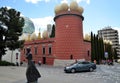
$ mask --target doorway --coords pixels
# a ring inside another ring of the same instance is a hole
[[[43,64],[46,64],[46,57],[43,57]]]

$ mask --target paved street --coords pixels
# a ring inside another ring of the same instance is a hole
[[[113,66],[103,65],[99,65],[97,66],[97,70],[93,72],[85,72],[70,74],[72,73],[64,73],[63,68],[64,67],[55,67],[42,65],[41,67],[37,66],[38,69],[42,76],[39,80],[39,82],[37,83],[120,83],[120,64],[116,64]],[[0,83],[25,83],[26,81],[25,73],[26,71],[26,67],[11,67],[13,66],[6,67],[2,67],[4,66],[0,67]]]

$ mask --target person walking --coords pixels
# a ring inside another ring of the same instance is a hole
[[[27,83],[38,83],[38,78],[42,77],[41,76],[41,75],[37,69],[32,59],[32,55],[31,50],[32,49],[28,48],[25,50],[27,51],[26,56],[27,61],[28,59],[28,64],[26,72]]]

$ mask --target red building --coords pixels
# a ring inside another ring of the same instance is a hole
[[[63,60],[80,59],[90,60],[91,54],[91,43],[86,41],[84,41],[83,36],[83,24],[84,16],[83,18],[82,13],[83,9],[79,7],[78,10],[74,9],[74,3],[71,3],[69,8],[65,3],[61,5],[61,10],[57,9],[57,6],[56,9],[56,14],[54,18],[56,28],[55,29],[55,38],[39,39],[31,41],[26,41],[24,45],[24,49],[22,50],[21,51],[21,61],[22,61],[26,60],[24,56],[25,56],[25,49],[28,47],[30,47],[33,55],[33,61],[34,59],[37,64],[39,60],[40,61],[44,64],[48,64],[53,65],[55,59]],[[68,9],[66,8],[68,7]]]

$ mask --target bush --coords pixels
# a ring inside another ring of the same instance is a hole
[[[16,66],[14,65],[16,64],[12,63],[5,61],[0,61],[0,66]]]

